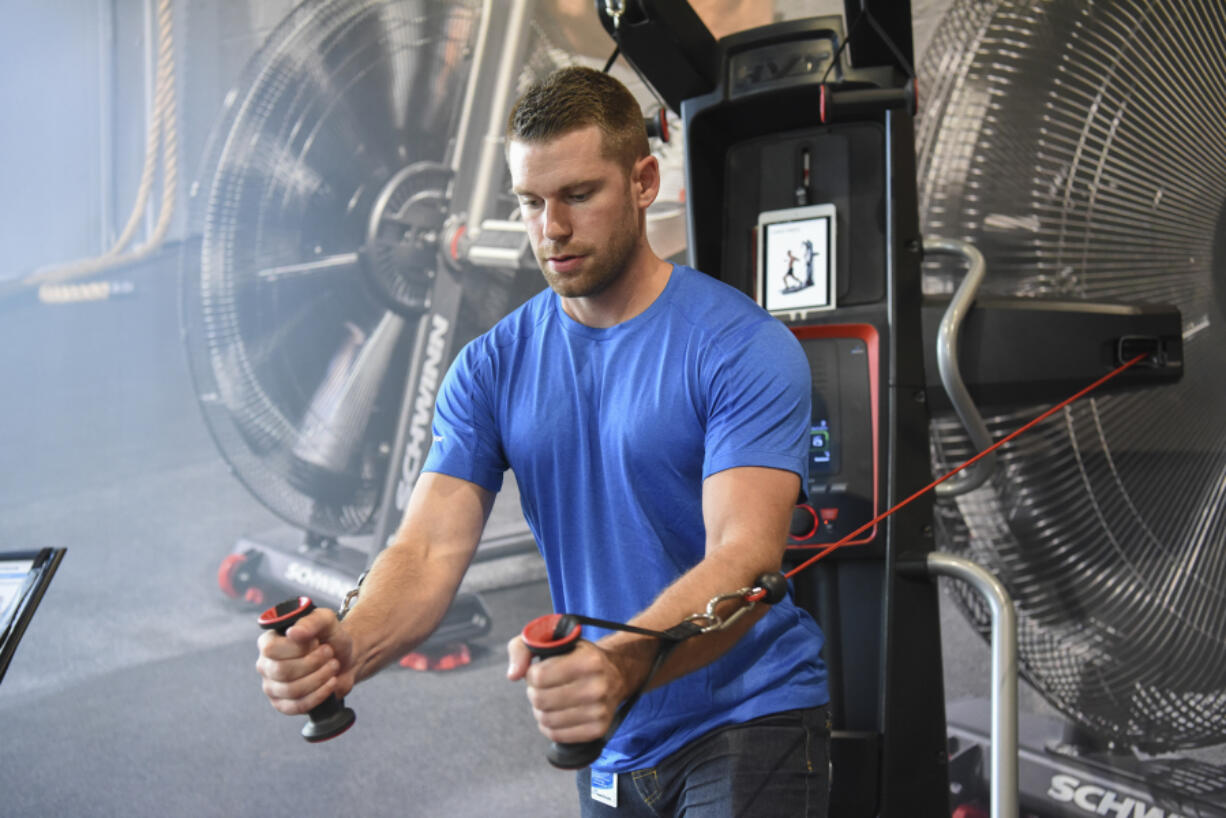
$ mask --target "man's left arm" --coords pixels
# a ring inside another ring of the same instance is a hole
[[[661,593],[649,607],[630,621],[634,626],[665,631],[694,613],[704,612],[711,598],[753,585],[761,574],[780,571],[791,513],[800,488],[800,477],[791,471],[761,467],[738,467],[716,472],[703,481],[702,505],[707,538],[704,558]],[[582,642],[572,653],[534,664],[518,637],[509,643],[509,679],[527,678],[528,692],[541,733],[555,742],[567,743],[587,741],[603,736],[620,703],[644,683],[660,645],[655,639],[618,631],[594,643]],[[768,606],[759,604],[729,628],[689,638],[677,647],[650,682],[653,688],[708,664],[730,649],[765,613]],[[716,613],[726,617],[741,603],[730,601]]]

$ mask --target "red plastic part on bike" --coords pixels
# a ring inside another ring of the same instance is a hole
[[[243,554],[231,554],[222,561],[218,573],[218,583],[220,588],[227,596],[238,599],[242,595],[239,589],[234,585],[234,581],[240,568],[247,560]]]
[[[444,671],[453,670],[470,664],[472,660],[471,650],[466,643],[455,643],[440,651],[416,651],[405,655],[399,661],[400,666],[408,669],[422,672],[431,671]]]
[[[988,818],[988,812],[976,806],[967,804],[964,804],[957,807],[952,814],[951,818]]]

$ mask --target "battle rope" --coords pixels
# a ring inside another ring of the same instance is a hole
[[[136,199],[126,224],[110,249],[100,256],[40,268],[19,281],[21,287],[36,286],[44,289],[48,300],[71,300],[56,298],[62,291],[53,288],[58,284],[143,260],[160,248],[170,228],[178,189],[178,161],[177,104],[173,15],[172,0],[159,0],[157,10],[157,35],[158,50],[155,80],[155,97],[148,124],[144,158]],[[155,170],[160,159],[162,174],[162,189],[159,215],[151,233],[143,244],[125,253],[140,223],[154,183]]]

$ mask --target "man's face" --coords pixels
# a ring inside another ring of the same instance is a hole
[[[515,140],[508,146],[508,161],[523,220],[539,264],[550,287],[562,297],[579,298],[597,296],[622,276],[639,240],[640,216],[632,191],[631,171],[612,159],[602,155],[602,135],[596,126],[585,126],[543,143],[526,143]]]

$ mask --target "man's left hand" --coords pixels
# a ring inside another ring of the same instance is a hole
[[[509,664],[507,676],[510,681],[526,680],[526,692],[541,733],[556,743],[577,743],[596,740],[605,734],[621,701],[629,693],[625,677],[608,652],[592,642],[581,640],[570,653],[555,656],[536,662],[518,635],[508,643]]]

